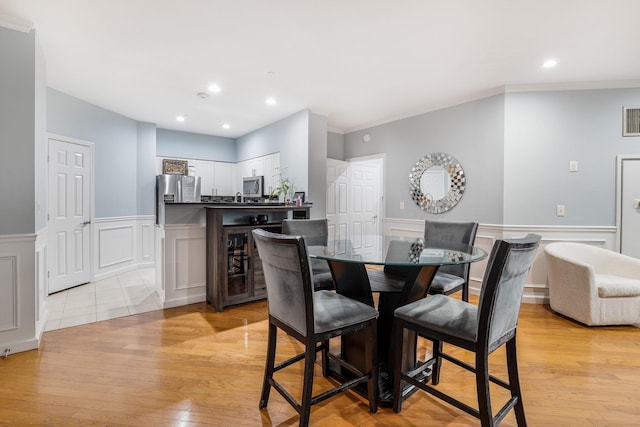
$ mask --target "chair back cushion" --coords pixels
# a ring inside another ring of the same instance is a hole
[[[312,246],[316,245],[321,246],[327,245],[328,237],[328,219],[284,219],[282,223],[282,230],[283,234],[298,236],[303,236],[306,244]],[[328,264],[325,260],[311,259],[312,270],[314,274],[326,274],[328,279],[330,275],[330,270]]]
[[[413,243],[409,241],[399,240],[390,240],[385,257],[386,261],[391,261],[408,260],[410,252],[411,252]],[[385,265],[384,270],[385,273],[400,278],[405,278],[408,274],[407,267],[401,266]]]
[[[266,285],[269,315],[294,329],[304,336],[313,333],[313,287],[310,274],[309,260],[303,238],[299,236],[292,236],[273,233],[260,229],[254,229],[252,233],[262,264]]]
[[[442,242],[456,243],[470,245],[474,244],[478,226],[477,222],[456,222],[434,221],[426,220],[425,223],[424,237],[425,243],[441,241]],[[467,283],[469,273],[470,263],[463,263],[465,264],[441,266],[438,270],[439,273],[446,273],[463,278]]]
[[[285,219],[282,223],[282,230],[283,234],[301,236],[303,236],[307,245],[314,246],[318,245],[323,246],[327,245],[328,235],[328,219]]]
[[[535,258],[540,236],[534,234],[530,234],[524,238],[520,239],[499,240],[494,244],[485,274],[479,303],[478,340],[486,342],[490,349],[499,345],[514,334],[517,326],[522,296],[527,276]]]

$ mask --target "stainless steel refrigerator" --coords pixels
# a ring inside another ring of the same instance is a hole
[[[156,176],[156,224],[164,224],[165,203],[201,203],[201,177],[196,176],[180,175],[165,174]]]

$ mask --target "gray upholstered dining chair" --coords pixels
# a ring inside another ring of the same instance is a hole
[[[307,245],[326,245],[328,238],[328,223],[327,219],[285,219],[282,223],[282,230],[283,234],[303,236]],[[324,260],[312,259],[311,263],[313,274],[314,287],[316,290],[323,289],[335,289],[335,285],[332,276],[328,263]]]
[[[377,325],[378,312],[373,307],[328,290],[313,290],[308,253],[303,237],[271,233],[260,229],[254,229],[252,233],[261,259],[266,283],[269,325],[266,365],[259,407],[263,410],[267,405],[271,388],[275,388],[300,415],[300,426],[308,426],[311,406],[344,391],[366,383],[368,393],[369,411],[377,412]],[[329,339],[357,331],[364,331],[364,372],[329,351]],[[333,360],[353,374],[353,378],[313,397],[314,365],[317,351],[322,351],[323,374],[327,376],[329,360]],[[304,359],[304,373],[301,401],[297,401],[274,376],[278,371]],[[304,352],[275,365],[275,360],[278,328],[304,345]]]
[[[478,224],[474,222],[455,222],[433,221],[425,220],[424,242],[438,242],[458,244],[473,245],[477,231]],[[469,275],[470,263],[454,265],[447,265],[439,267],[429,287],[429,294],[439,294],[450,295],[462,290],[462,299],[468,302],[469,288]],[[385,266],[383,270],[369,270],[368,274],[372,289],[376,291],[392,289],[402,289],[408,274],[406,266]],[[387,253],[388,259],[394,251],[402,251],[407,252],[410,248],[410,242],[392,241],[389,246]]]
[[[425,242],[432,241],[437,241],[450,242],[470,245],[474,244],[478,226],[477,222],[456,222],[434,221],[425,220],[425,225],[424,236]],[[429,291],[430,295],[439,294],[450,295],[457,292],[462,291],[462,300],[468,302],[469,298],[469,277],[470,263],[465,264],[441,266],[438,270],[432,281]]]
[[[402,404],[402,381],[411,384],[480,419],[482,427],[497,425],[510,409],[514,409],[518,426],[525,426],[526,422],[517,366],[516,343],[516,333],[521,302],[526,279],[535,258],[540,236],[531,234],[521,239],[497,240],[493,247],[485,274],[478,306],[442,295],[434,295],[403,306],[395,310],[395,317],[394,390],[394,411],[400,412]],[[439,383],[442,358],[475,373],[478,404],[477,410],[434,387]],[[411,330],[434,342],[433,358],[408,372],[403,372],[401,364],[402,356],[402,341],[405,330]],[[508,383],[489,374],[489,355],[502,346],[506,344]],[[490,381],[510,391],[510,397],[494,417],[492,410],[490,395]],[[475,366],[471,365],[444,352],[443,343],[464,349],[475,354]],[[431,386],[418,378],[429,368],[433,369],[430,376]]]

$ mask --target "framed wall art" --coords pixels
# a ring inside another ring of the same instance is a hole
[[[188,161],[184,160],[167,159],[163,159],[163,174],[188,175]]]

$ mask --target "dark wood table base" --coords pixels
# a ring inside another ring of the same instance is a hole
[[[373,292],[380,292],[377,308],[379,312],[377,341],[379,368],[379,402],[382,407],[392,407],[394,353],[391,347],[391,338],[394,333],[393,323],[395,309],[418,299],[426,297],[429,286],[439,266],[426,266],[406,267],[408,275],[403,286],[380,289],[372,288],[366,268],[364,264],[343,262],[330,260],[329,263],[336,286],[336,292],[374,307]],[[357,332],[341,337],[341,354],[343,358],[364,371],[364,333]],[[417,337],[414,332],[405,330],[406,337],[403,341],[403,371],[411,370],[417,366],[416,354]],[[337,365],[329,364],[329,375],[341,380],[349,377]],[[407,385],[403,393],[403,399],[415,391],[413,386]],[[430,369],[426,369],[424,378],[430,377]],[[362,390],[366,393],[366,387]]]

